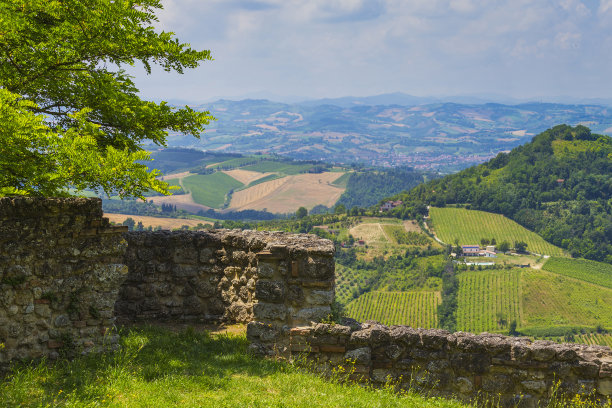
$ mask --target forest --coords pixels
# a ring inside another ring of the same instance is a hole
[[[412,188],[421,183],[427,178],[433,177],[433,174],[427,174],[417,171],[410,167],[397,167],[383,170],[357,171],[351,174],[347,183],[347,189],[340,198],[337,205],[343,204],[348,209],[355,207],[369,207],[376,204],[383,198]]]
[[[410,191],[398,194],[392,198],[404,201],[404,205],[394,209],[394,215],[401,216],[409,209],[423,211],[423,204],[439,207],[452,205],[502,214],[544,237],[548,241],[569,251],[573,257],[579,257],[612,263],[612,137],[594,134],[584,126],[559,125],[534,137],[532,141],[507,153],[501,153],[486,163],[466,169],[458,173],[417,186]]]

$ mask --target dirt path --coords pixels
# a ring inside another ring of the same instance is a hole
[[[549,255],[543,255],[540,261],[540,262],[535,263],[531,268],[540,270],[546,262],[550,257]]]

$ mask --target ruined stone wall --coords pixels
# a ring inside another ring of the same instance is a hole
[[[459,332],[452,334],[443,330],[432,329],[428,330],[399,326],[388,327],[372,322],[361,324],[348,318],[344,325],[318,324],[290,329],[290,339],[287,351],[292,357],[305,356],[315,361],[322,370],[343,366],[353,380],[381,384],[391,380],[401,387],[422,389],[435,395],[454,396],[468,401],[478,397],[482,400],[499,401],[502,406],[536,406],[538,401],[548,399],[554,384],[559,381],[559,393],[571,396],[591,393],[594,397],[604,400],[612,395],[612,351],[609,347],[565,344],[488,334],[477,335]]]
[[[290,327],[319,320],[329,314],[333,296],[334,275],[333,246],[331,242],[311,235],[274,232],[228,230],[196,231],[129,232],[125,236],[129,244],[125,259],[130,272],[122,287],[116,305],[116,314],[123,321],[135,321],[169,319],[176,321],[203,321],[220,320],[232,322],[250,322],[254,320],[270,327]],[[257,340],[259,345],[272,342],[264,337]]]
[[[127,232],[121,227],[111,227],[102,216],[101,203],[96,199],[58,199],[0,198],[0,366],[13,358],[57,357],[59,350],[87,351],[118,339],[107,330],[114,325],[115,314],[124,321],[210,321],[248,322],[247,334],[252,352],[288,357],[305,356],[315,361],[322,370],[343,365],[355,380],[382,384],[390,379],[403,387],[423,388],[434,394],[473,398],[500,399],[501,404],[534,406],[538,400],[547,398],[556,381],[560,381],[560,393],[590,393],[603,399],[612,395],[612,349],[604,347],[560,344],[494,335],[452,334],[442,330],[417,330],[404,326],[387,327],[371,322],[361,324],[348,318],[343,325],[313,324],[329,316],[334,296],[334,248],[331,242],[312,235],[254,231],[221,230],[201,232]]]
[[[115,342],[117,337],[106,333],[113,324],[113,308],[120,285],[128,271],[122,261],[127,242],[122,238],[124,227],[113,227],[102,217],[101,202],[97,199],[46,199],[45,198],[0,198],[0,365],[16,358],[57,357],[59,351],[65,350],[69,354],[78,351],[86,351],[101,346],[104,341]]]

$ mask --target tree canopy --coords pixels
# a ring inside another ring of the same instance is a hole
[[[392,198],[402,200],[404,205],[391,211],[398,216],[407,208],[423,208],[423,204],[436,206],[455,205],[468,205],[474,209],[504,214],[531,230],[535,231],[548,241],[569,251],[573,256],[612,263],[612,137],[593,133],[583,126],[558,125],[534,137],[531,142],[518,147],[507,153],[501,153],[488,162],[418,186],[408,192],[400,194]]]
[[[148,74],[155,64],[167,71],[182,72],[212,58],[209,50],[198,51],[181,42],[170,32],[159,32],[154,29],[155,11],[162,8],[160,0],[2,0],[0,6],[0,195],[65,195],[69,189],[83,190],[87,188],[124,197],[137,196],[150,189],[168,194],[168,184],[156,179],[158,171],[148,169],[142,162],[150,158],[141,146],[146,142],[164,146],[169,131],[199,136],[212,118],[209,112],[197,112],[188,107],[177,109],[164,102],[158,103],[142,100],[132,78],[123,70],[125,66],[142,65]]]

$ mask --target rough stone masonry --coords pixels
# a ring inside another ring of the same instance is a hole
[[[116,344],[117,336],[109,332],[114,322],[113,309],[120,285],[128,272],[122,258],[127,244],[122,235],[126,228],[109,226],[108,220],[102,219],[101,201],[89,199],[49,199],[20,197],[16,198],[0,198],[0,364],[14,359],[33,358],[44,356],[57,357],[59,351],[86,351],[99,348],[105,343]]]
[[[179,231],[133,232],[125,234],[128,244],[125,261],[129,268],[129,274],[121,288],[115,309],[119,319],[130,321],[168,319],[186,321],[224,321],[248,323],[254,320],[281,327],[291,327],[328,317],[334,296],[334,248],[330,241],[320,239],[312,235],[261,231],[214,230],[198,232]]]
[[[494,334],[451,333],[437,329],[415,329],[405,326],[386,326],[373,322],[360,323],[347,318],[344,324],[318,324],[291,328],[289,345],[285,350],[289,355],[306,357],[314,361],[322,371],[341,366],[357,381],[382,384],[390,381],[400,387],[422,389],[434,395],[457,397],[468,401],[478,397],[482,400],[497,401],[502,406],[521,406],[534,407],[541,401],[549,399],[557,382],[559,395],[572,396],[580,393],[604,401],[612,396],[612,351],[609,347],[572,344],[559,344],[548,341],[537,341]]]
[[[222,230],[201,232],[127,232],[121,227],[112,227],[103,216],[99,199],[0,198],[0,366],[12,360],[45,356],[57,357],[61,350],[86,352],[115,344],[118,339],[113,330],[116,318],[126,322],[163,320],[248,322],[247,333],[251,351],[261,354],[292,358],[304,356],[314,361],[321,370],[342,366],[351,373],[353,379],[377,384],[392,381],[401,387],[417,387],[437,395],[451,395],[467,400],[477,397],[499,400],[503,405],[535,406],[538,401],[547,399],[558,381],[560,392],[572,395],[583,392],[602,399],[612,396],[612,349],[605,347],[555,343],[487,334],[451,333],[435,329],[426,330],[400,326],[387,327],[373,322],[359,323],[349,319],[342,324],[316,323],[329,316],[334,296],[334,245],[313,235],[255,231]]]

